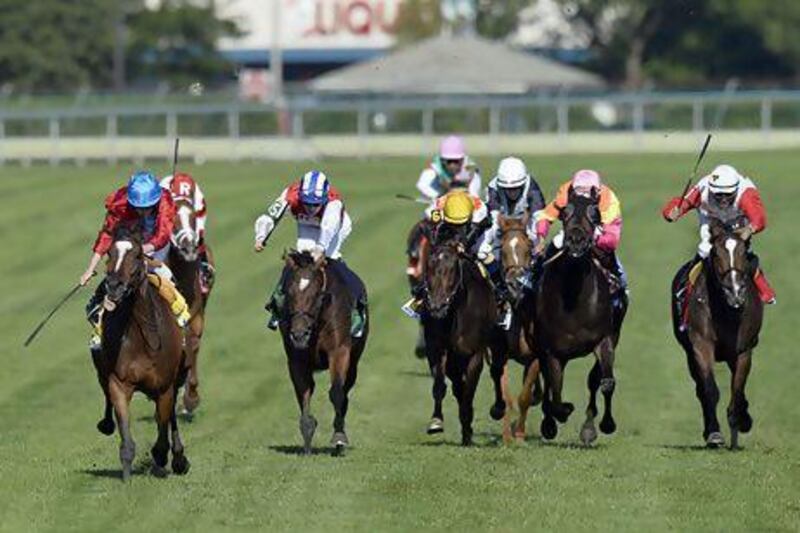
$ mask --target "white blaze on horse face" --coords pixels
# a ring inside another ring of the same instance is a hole
[[[133,248],[133,244],[129,241],[118,241],[114,244],[117,250],[117,260],[114,271],[118,272],[121,267],[124,258],[127,252]]]
[[[511,247],[512,252],[514,259],[516,265],[520,264],[520,262],[517,253],[516,247],[519,242],[519,237],[515,236],[510,239],[509,244]]]
[[[735,265],[734,253],[739,243],[736,239],[730,238],[725,241],[725,247],[729,254],[730,264],[730,268],[733,269]],[[731,270],[732,281],[734,293],[738,296],[740,291],[740,287],[738,283],[737,277],[737,273],[735,270]]]
[[[178,211],[178,216],[181,223],[182,232],[179,232],[188,235],[189,240],[193,240],[194,234],[193,228],[191,227],[190,222],[191,209],[186,206],[182,206]]]
[[[310,283],[310,279],[306,278],[301,278],[299,282],[299,291],[303,291],[308,287]]]

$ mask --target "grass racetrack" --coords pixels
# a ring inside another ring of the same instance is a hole
[[[90,292],[85,289],[58,314],[27,351],[20,346],[32,327],[80,276],[100,222],[104,195],[124,182],[132,167],[1,168],[0,172],[0,231],[2,246],[0,321],[0,529],[5,530],[287,530],[618,530],[797,530],[800,526],[800,442],[797,350],[800,238],[798,210],[800,154],[793,152],[720,154],[711,149],[703,168],[729,161],[758,182],[768,210],[769,228],[754,243],[778,295],[779,305],[768,309],[747,390],[755,423],[740,452],[702,449],[700,408],[680,350],[671,333],[668,286],[675,269],[692,254],[697,239],[694,216],[669,226],[658,216],[663,200],[680,192],[694,155],[527,157],[548,196],[578,167],[597,167],[621,197],[625,224],[621,252],[631,280],[631,304],[616,357],[615,436],[602,436],[592,449],[579,448],[577,437],[588,395],[584,384],[591,360],[587,357],[568,366],[564,398],[576,403],[576,411],[551,444],[538,440],[539,408],[531,411],[528,442],[505,448],[500,439],[500,424],[489,419],[491,386],[485,367],[476,401],[476,447],[462,449],[455,401],[449,393],[445,404],[446,434],[430,438],[423,433],[432,407],[426,365],[411,354],[417,325],[398,310],[407,293],[403,256],[406,233],[422,209],[394,198],[396,192],[411,193],[422,160],[331,161],[322,166],[344,194],[355,228],[343,251],[348,262],[365,280],[371,297],[372,330],[351,400],[347,426],[352,447],[342,459],[324,453],[332,430],[327,373],[318,374],[313,410],[320,422],[315,441],[320,453],[299,457],[298,413],[278,334],[266,331],[263,304],[279,273],[281,251],[294,241],[294,222],[287,217],[262,255],[252,253],[252,221],[280,191],[306,168],[303,164],[209,165],[191,168],[209,198],[209,239],[217,253],[218,281],[207,312],[208,324],[200,356],[202,406],[193,423],[183,423],[183,435],[192,468],[188,476],[158,480],[146,473],[154,437],[153,405],[137,395],[132,425],[139,469],[128,487],[119,482],[118,437],[103,437],[95,429],[103,401],[86,346],[88,331],[82,308]],[[718,410],[724,433],[729,371],[719,364],[716,369],[722,396]],[[481,160],[486,176],[492,173],[497,160]],[[515,365],[512,382],[517,390],[520,369]]]

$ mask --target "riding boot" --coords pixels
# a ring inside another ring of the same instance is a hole
[[[285,294],[283,288],[289,270],[284,269],[277,283],[267,301],[265,305],[265,310],[269,312],[270,316],[267,322],[267,326],[269,329],[274,331],[278,329],[285,301]]]
[[[200,278],[201,292],[204,294],[209,294],[214,285],[215,277],[215,268],[211,257],[208,251],[207,245],[201,248],[199,267],[200,269]]]
[[[425,282],[417,282],[412,285],[411,290],[412,297],[401,306],[401,310],[408,316],[412,318],[418,319],[424,303],[425,289]]]
[[[511,328],[512,312],[510,304],[510,296],[503,277],[503,273],[498,261],[493,261],[486,265],[492,283],[499,313],[497,324],[507,331]]]
[[[366,315],[367,303],[360,298],[356,303],[353,310],[351,312],[351,336],[355,338],[362,338],[366,324]]]
[[[768,305],[772,305],[776,303],[776,293],[769,283],[762,269],[759,268],[755,270],[753,279],[760,298],[762,302]]]
[[[89,347],[93,357],[97,355],[101,350],[103,306],[102,304],[106,294],[105,283],[101,282],[97,287],[95,291],[90,298],[85,308],[87,319],[92,329],[92,334],[89,341]]]

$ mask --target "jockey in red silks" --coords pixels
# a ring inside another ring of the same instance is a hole
[[[627,292],[628,284],[626,272],[616,253],[621,240],[622,224],[621,203],[612,189],[601,181],[599,173],[593,170],[578,170],[571,179],[560,187],[554,200],[535,214],[538,238],[537,255],[541,252],[551,224],[559,219],[561,211],[568,205],[570,188],[578,195],[589,196],[593,188],[598,194],[598,208],[600,212],[600,223],[595,233],[595,248],[602,263],[619,281],[619,288]],[[550,257],[563,246],[563,230],[553,238],[552,243],[545,255],[545,259]]]
[[[179,325],[183,326],[188,322],[189,316],[185,300],[174,287],[170,270],[162,262],[168,252],[175,211],[171,195],[160,187],[154,175],[149,172],[141,171],[132,175],[127,185],[108,195],[105,201],[106,214],[103,225],[97,236],[89,263],[79,282],[81,286],[85,286],[93,276],[99,263],[114,243],[114,233],[119,226],[126,226],[142,235],[144,239],[142,249],[144,253],[157,261],[148,261],[148,272],[156,277],[155,282],[159,284],[159,291],[169,303]],[[87,318],[96,331],[89,343],[93,353],[100,349],[102,311],[105,295],[105,283],[100,283],[86,308]]]
[[[196,220],[197,244],[200,263],[202,293],[208,294],[213,284],[215,270],[213,256],[205,238],[205,232],[207,217],[207,203],[204,195],[198,183],[189,173],[177,172],[176,174],[164,177],[160,183],[161,187],[169,191],[174,201],[185,200],[191,203],[194,209]]]
[[[662,215],[669,222],[673,222],[694,209],[698,210],[700,222],[700,240],[697,253],[699,260],[707,259],[711,249],[709,219],[715,212],[732,209],[747,219],[748,224],[739,231],[743,239],[749,243],[752,236],[766,229],[766,212],[758,190],[752,179],[743,176],[731,165],[719,165],[708,175],[703,178],[683,197],[674,197],[663,208]],[[748,254],[754,265],[754,282],[761,298],[764,303],[773,304],[776,300],[775,293],[760,267],[758,258],[753,252],[748,250]]]

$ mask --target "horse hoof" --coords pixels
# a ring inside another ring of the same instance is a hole
[[[109,418],[105,418],[100,420],[97,424],[97,428],[99,432],[105,435],[109,436],[113,434],[115,430],[115,424],[113,420]]]
[[[176,456],[173,456],[172,465],[172,471],[177,475],[183,475],[187,474],[190,468],[190,463],[185,455],[180,455]]]
[[[506,406],[504,402],[498,402],[493,405],[490,409],[490,415],[493,420],[498,421],[504,417],[506,409]]]
[[[311,446],[317,423],[316,419],[312,416],[308,415],[303,415],[300,419],[300,429],[304,442],[304,453],[309,456],[311,452]]]
[[[150,471],[153,476],[160,479],[166,478],[168,476],[168,472],[166,468],[162,466],[158,465],[154,463],[151,467]]]
[[[126,483],[130,482],[131,478],[131,466],[129,465],[123,465],[122,472],[122,480],[125,484]]]
[[[615,378],[605,378],[600,380],[600,391],[603,393],[610,393],[614,391],[615,387]]]
[[[541,434],[543,438],[547,440],[551,440],[555,438],[557,434],[557,426],[555,421],[553,418],[547,417],[542,420],[540,427]]]
[[[347,435],[343,432],[334,432],[331,439],[331,445],[338,450],[349,446],[349,441]]]
[[[598,435],[593,423],[586,422],[583,426],[580,433],[580,439],[584,445],[589,446],[597,439]]]
[[[461,446],[466,447],[472,446],[473,442],[471,433],[466,435],[462,435]]]
[[[187,392],[184,392],[183,399],[183,407],[186,413],[190,414],[194,412],[198,407],[200,403],[200,398],[197,393],[191,394]]]
[[[432,418],[428,425],[427,430],[427,434],[431,435],[441,433],[444,431],[444,424],[442,419],[438,418]]]
[[[723,435],[719,432],[713,432],[708,435],[706,440],[706,444],[707,448],[712,449],[720,448],[725,445],[725,441]]]
[[[565,423],[574,410],[574,405],[568,402],[564,402],[558,406],[554,406],[553,411],[553,415],[558,422]]]
[[[605,434],[613,434],[616,430],[617,426],[613,418],[609,416],[610,417],[603,417],[600,424],[600,430]]]

